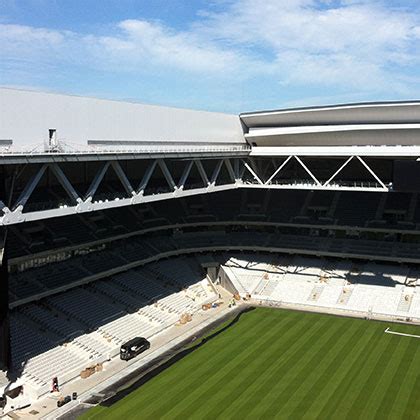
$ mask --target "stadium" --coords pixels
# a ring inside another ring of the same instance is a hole
[[[40,418],[244,418],[419,418],[420,342],[420,102],[376,102],[250,112],[234,115],[5,88],[0,88],[0,238],[1,250],[0,291],[0,414]],[[151,348],[128,361],[121,360],[122,347],[139,337],[145,338]]]

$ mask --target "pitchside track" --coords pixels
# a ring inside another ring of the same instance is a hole
[[[420,418],[420,339],[383,333],[390,325],[393,331],[420,335],[420,327],[401,325],[293,311],[260,308],[242,315],[238,322],[124,398],[109,407],[96,407],[85,414],[84,418],[97,419],[155,419],[159,418],[172,419],[280,418],[335,419],[409,419]]]

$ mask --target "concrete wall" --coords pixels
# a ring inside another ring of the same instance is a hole
[[[130,146],[129,142],[155,142],[224,143],[245,143],[240,121],[238,116],[225,114],[115,101],[4,88],[0,88],[0,140],[13,140],[12,150],[28,151],[37,147],[37,151],[41,151],[49,136],[48,129],[56,129],[58,141],[73,145],[77,149],[86,149],[88,140],[106,140],[119,141]]]

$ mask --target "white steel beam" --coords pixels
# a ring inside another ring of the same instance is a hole
[[[275,176],[279,173],[290,160],[292,158],[292,154],[291,156],[288,156],[287,158],[275,171],[265,183],[266,185],[271,183],[271,182]]]
[[[300,164],[311,177],[316,183],[319,187],[321,184],[319,180],[318,182],[318,180],[307,167],[298,156],[295,155],[294,157]]]
[[[106,162],[98,171],[95,176],[89,188],[88,189],[84,198],[84,201],[91,200],[92,200],[96,192],[110,165],[110,162]]]
[[[81,213],[104,210],[114,208],[123,207],[136,204],[153,202],[181,197],[191,196],[201,194],[237,189],[239,185],[233,184],[217,185],[187,190],[178,191],[176,195],[172,192],[149,195],[137,195],[131,198],[108,200],[100,200],[87,203],[82,203],[76,206],[61,206],[60,208],[22,213],[22,208],[20,205],[14,212],[10,211],[7,207],[3,207],[4,214],[0,219],[0,225],[10,225],[20,223],[59,217]]]
[[[375,173],[366,163],[361,157],[357,156],[356,157],[369,172],[377,181],[382,187],[386,189],[387,188],[385,185]]]
[[[209,184],[209,180],[206,172],[201,161],[200,160],[196,160],[194,161],[196,165],[200,175],[204,184],[204,186],[208,186]]]
[[[388,192],[390,188],[379,186],[370,186],[374,183],[364,182],[356,183],[355,182],[354,186],[330,184],[326,186],[322,185],[312,184],[307,183],[283,184],[267,184],[269,185],[254,183],[243,183],[239,186],[242,188],[263,188],[267,189],[304,190],[310,190],[333,191],[342,191],[365,192]]]
[[[343,165],[341,165],[339,169],[322,185],[326,186],[329,185],[332,180],[343,170],[354,157],[355,156],[350,156],[345,162]]]
[[[157,164],[157,160],[153,160],[149,165],[145,173],[139,186],[137,191],[137,195],[143,195],[145,188],[146,188],[151,177]]]
[[[236,182],[237,179],[231,163],[229,159],[224,159],[224,163],[226,167],[230,177],[233,182]]]
[[[176,185],[170,172],[164,160],[162,159],[158,159],[158,164],[161,169],[166,181],[171,189],[174,190],[176,189]]]
[[[194,161],[189,161],[186,165],[179,181],[177,188],[182,190],[183,189],[187,179],[189,175],[191,170],[194,163]]]
[[[43,164],[41,167],[28,183],[20,195],[14,206],[13,205],[14,209],[20,207],[24,207],[34,190],[40,181],[46,170],[48,166],[47,164]]]
[[[57,179],[62,186],[65,190],[69,197],[76,203],[78,203],[82,201],[81,197],[79,195],[74,188],[58,164],[54,163],[55,164],[50,164],[49,167],[55,175]]]
[[[127,177],[119,162],[117,161],[113,161],[112,160],[111,165],[120,181],[126,191],[130,196],[135,194],[135,191]]]
[[[252,174],[254,178],[260,185],[264,185],[264,184],[258,176],[250,166],[247,162],[244,162],[244,165],[247,170]]]
[[[234,159],[234,167],[235,179],[239,179],[238,180],[241,178],[240,171],[240,165],[239,167],[240,160],[238,159]]]
[[[220,172],[221,168],[223,164],[223,160],[222,159],[218,161],[217,161],[215,169],[214,169],[210,183],[210,185],[212,185],[214,186],[216,182]]]
[[[240,167],[239,172],[239,179],[243,179],[243,177],[247,169],[243,161],[240,162],[244,164]]]

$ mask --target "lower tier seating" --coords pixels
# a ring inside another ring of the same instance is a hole
[[[284,262],[278,265],[278,273],[273,268],[268,256],[258,256],[243,255],[229,259],[223,266],[223,271],[240,295],[245,296],[249,293],[253,299],[298,305],[304,307],[318,307],[365,314],[367,316],[388,316],[396,318],[420,318],[420,294],[415,283],[410,280],[416,278],[416,274],[410,274],[412,270],[408,266],[376,264],[370,262],[354,264],[350,261],[345,260],[334,262],[316,258],[301,257],[295,256],[286,266]],[[254,270],[258,266],[261,270]]]
[[[218,297],[213,286],[207,280],[204,272],[199,272],[199,263],[193,257],[180,260],[174,259],[163,261],[162,268],[159,262],[81,287],[28,304],[20,306],[11,312],[11,340],[13,360],[13,370],[38,396],[48,391],[53,377],[57,376],[61,383],[78,375],[85,368],[104,361],[117,354],[122,343],[137,336],[152,337],[178,322],[185,313],[192,314],[201,309],[202,304],[214,301]],[[183,290],[178,287],[182,282]],[[159,275],[152,273],[165,273]]]

